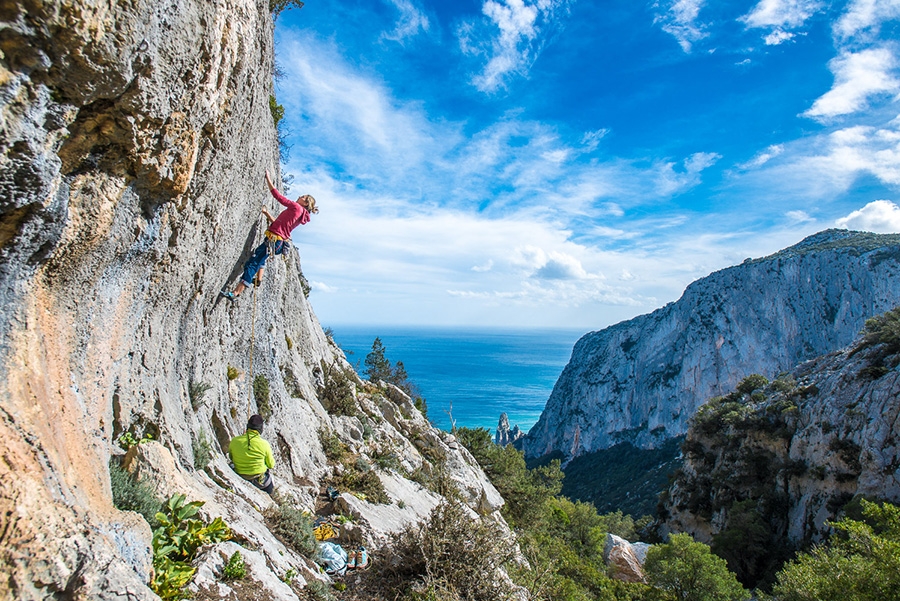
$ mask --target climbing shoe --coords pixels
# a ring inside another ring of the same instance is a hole
[[[233,303],[237,300],[233,292],[229,291],[222,290],[219,294],[222,298],[223,297]]]
[[[361,545],[355,553],[355,569],[363,569],[367,568],[369,564],[369,560],[368,555],[364,547]]]

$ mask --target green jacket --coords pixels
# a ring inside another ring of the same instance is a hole
[[[268,469],[274,468],[274,459],[270,445],[256,430],[248,429],[245,434],[234,437],[230,442],[229,449],[229,455],[237,473],[241,475],[249,476],[261,474]]]

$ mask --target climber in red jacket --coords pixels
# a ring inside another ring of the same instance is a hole
[[[233,292],[221,291],[220,295],[233,302],[248,287],[252,285],[255,279],[257,286],[261,280],[266,261],[269,255],[275,255],[284,254],[290,247],[290,238],[292,230],[299,225],[307,224],[310,219],[310,214],[318,213],[315,199],[310,195],[302,195],[295,202],[282,195],[274,186],[266,170],[265,179],[270,191],[274,198],[286,208],[274,219],[266,208],[262,207],[262,212],[269,221],[270,225],[265,233],[265,239],[245,263],[242,278]]]

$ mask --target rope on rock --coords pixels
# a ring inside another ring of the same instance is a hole
[[[253,309],[251,321],[251,331],[250,346],[249,363],[248,392],[247,415],[248,421],[252,414],[251,407],[251,403],[254,393],[253,361],[255,342],[255,323],[257,304],[257,290],[258,286],[254,284],[253,297]]]

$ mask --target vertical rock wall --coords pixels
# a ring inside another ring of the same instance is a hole
[[[0,573],[0,598],[125,598],[147,598],[149,529],[138,517],[111,508],[107,463],[122,432],[151,433],[190,466],[192,437],[203,428],[221,439],[241,431],[249,410],[246,378],[228,385],[227,365],[247,373],[253,300],[249,294],[235,307],[217,301],[217,291],[234,277],[243,252],[261,236],[260,205],[274,206],[263,181],[264,170],[279,171],[276,137],[268,100],[273,91],[273,25],[267,0],[28,0],[0,4],[0,368]],[[290,369],[300,394],[315,399],[314,367],[333,354],[304,296],[297,253],[274,263],[257,298],[255,370],[273,380],[273,407],[292,398],[276,376]],[[201,407],[190,406],[189,381],[212,383]],[[292,470],[315,470],[314,451],[295,458]],[[292,431],[298,447],[315,438],[314,427]]]

